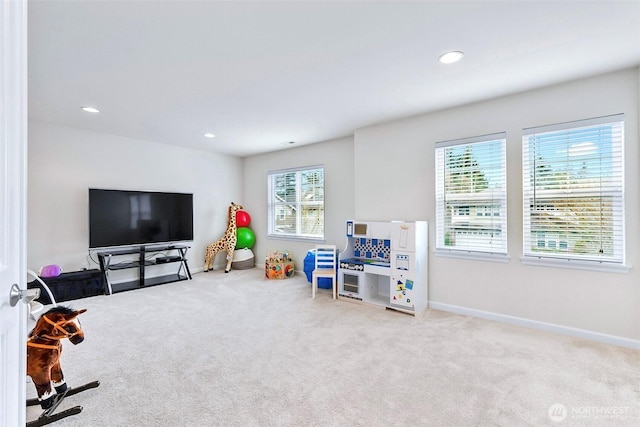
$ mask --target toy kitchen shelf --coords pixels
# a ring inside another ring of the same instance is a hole
[[[338,269],[338,298],[356,302],[366,303],[415,315],[422,314],[428,306],[427,265],[428,233],[427,221],[405,222],[396,221],[392,222],[347,221],[346,234],[347,240],[345,249],[340,253]]]
[[[100,268],[105,276],[105,293],[109,295],[118,292],[185,280],[192,279],[186,256],[189,246],[181,245],[156,245],[154,246],[144,246],[97,252]],[[138,269],[138,279],[131,281],[113,283],[108,272],[127,269]],[[178,272],[171,274],[166,274],[161,276],[147,277],[146,270],[151,267],[171,264],[179,263]],[[132,259],[131,255],[138,255]],[[118,257],[122,260],[117,261]]]

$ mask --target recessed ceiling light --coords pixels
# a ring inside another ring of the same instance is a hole
[[[448,52],[444,53],[438,57],[438,59],[441,63],[446,64],[451,64],[460,61],[464,56],[463,52],[459,51],[450,51],[452,52]]]
[[[98,113],[101,111],[96,108],[88,106],[84,106],[80,108],[85,112],[94,113]]]
[[[210,133],[206,133],[205,132],[204,137],[209,138],[214,138],[215,136],[214,134]]]

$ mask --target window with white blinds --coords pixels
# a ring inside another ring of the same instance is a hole
[[[324,169],[321,165],[312,167],[270,172],[268,176],[268,235],[272,237],[284,237],[314,239],[324,239]]]
[[[436,171],[436,251],[440,253],[479,255],[496,254],[507,255],[506,154],[506,133],[495,134],[435,143]]]
[[[550,258],[605,263],[624,264],[625,247],[624,242],[624,114],[609,116],[523,130],[523,241],[525,258]]]

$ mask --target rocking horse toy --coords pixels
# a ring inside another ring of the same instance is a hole
[[[67,307],[57,306],[44,313],[38,320],[27,341],[27,375],[32,379],[39,398],[27,400],[27,406],[40,404],[44,411],[36,421],[27,422],[27,427],[42,426],[81,412],[82,406],[76,406],[57,413],[53,413],[65,397],[99,386],[99,381],[94,381],[78,387],[71,388],[66,385],[60,363],[60,357],[62,350],[61,340],[66,338],[74,345],[81,343],[84,339],[84,333],[80,326],[77,317],[86,311],[85,309],[75,311]]]

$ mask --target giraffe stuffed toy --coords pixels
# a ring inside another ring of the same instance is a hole
[[[227,251],[227,257],[226,255],[227,262],[225,272],[226,274],[230,271],[237,239],[236,230],[236,211],[243,209],[243,206],[232,202],[228,210],[228,226],[223,236],[218,240],[212,243],[206,247],[205,258],[204,272],[208,272],[209,270],[213,270],[213,264],[216,254],[221,251]]]

